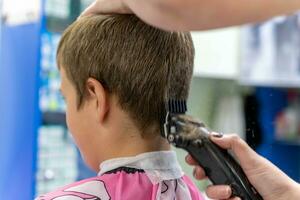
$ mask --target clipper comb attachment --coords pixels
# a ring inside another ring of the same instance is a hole
[[[174,114],[185,114],[187,110],[187,108],[186,101],[184,100],[178,100],[170,99],[168,102],[168,107],[167,112]]]

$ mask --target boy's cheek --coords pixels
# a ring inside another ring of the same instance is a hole
[[[71,133],[73,133],[74,127],[73,126],[75,123],[73,121],[71,112],[70,114],[67,108],[66,113],[66,122],[67,126]]]
[[[68,128],[73,136],[81,132],[82,131],[82,127],[84,123],[84,119],[82,119],[78,113],[78,112],[66,109],[66,123]]]

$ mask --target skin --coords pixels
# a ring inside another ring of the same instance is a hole
[[[247,23],[259,22],[273,17],[279,15],[290,14],[299,10],[300,10],[300,0],[228,0],[224,1],[220,0],[150,0],[97,0],[81,15],[121,13],[133,13],[149,24],[167,30],[182,30],[186,31],[195,30],[204,30],[239,25]]]
[[[216,144],[225,149],[232,150],[252,185],[253,185],[262,196],[264,200],[287,200],[285,199],[293,200],[300,199],[300,185],[291,179],[274,165],[270,162],[264,158],[259,155],[248,146],[241,138],[236,135],[226,135],[222,137],[216,137],[212,136],[211,139]],[[216,199],[228,199],[231,195],[231,190],[229,186],[218,185],[220,186],[209,186],[206,191],[209,198]],[[189,154],[186,158],[186,162],[191,165],[196,167],[194,169],[194,174],[195,178],[200,180],[206,178],[205,174],[202,168],[196,165],[196,163]],[[235,200],[240,198],[235,197]]]
[[[116,96],[108,93],[104,88],[100,82],[90,77],[86,82],[86,96],[80,108],[77,107],[77,97],[75,87],[67,77],[63,67],[60,71],[61,77],[61,91],[66,103],[66,118],[68,127],[85,161],[90,168],[96,171],[99,171],[99,166],[103,161],[114,158],[121,157],[135,156],[141,153],[156,151],[170,150],[170,147],[166,140],[162,138],[159,134],[152,134],[151,137],[142,137],[142,134],[125,111],[121,109]]]

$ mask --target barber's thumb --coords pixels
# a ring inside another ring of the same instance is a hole
[[[227,134],[229,135],[224,135],[224,136],[220,138],[218,137],[211,137],[211,140],[216,144],[222,148],[225,149],[230,150],[234,153],[236,157],[241,163],[241,164],[245,164],[249,165],[250,160],[257,159],[257,155],[247,143],[237,135],[235,134]]]
[[[247,149],[247,145],[248,146],[238,135],[234,134],[228,134],[221,137],[216,137],[216,135],[214,134],[212,134],[211,139],[214,143],[218,145],[222,148],[226,149],[230,149],[234,151],[237,150],[239,151],[243,149]]]

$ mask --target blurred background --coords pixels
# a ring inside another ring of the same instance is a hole
[[[65,106],[59,91],[60,78],[56,66],[55,58],[56,50],[62,31],[75,20],[84,8],[90,4],[93,0],[0,0],[1,25],[0,30],[0,199],[25,200],[33,199],[36,195],[48,192],[58,187],[78,180],[97,175],[85,166],[66,128],[65,119]],[[295,14],[290,16],[282,16],[263,23],[217,30],[192,33],[196,50],[195,67],[189,102],[189,113],[197,117],[213,130],[228,133],[238,133],[259,153],[270,160],[296,181],[300,181],[300,95],[299,91],[300,85],[300,15]],[[184,163],[185,152],[176,149],[179,159],[186,173],[191,175],[192,169]],[[206,183],[196,181],[201,191]]]

